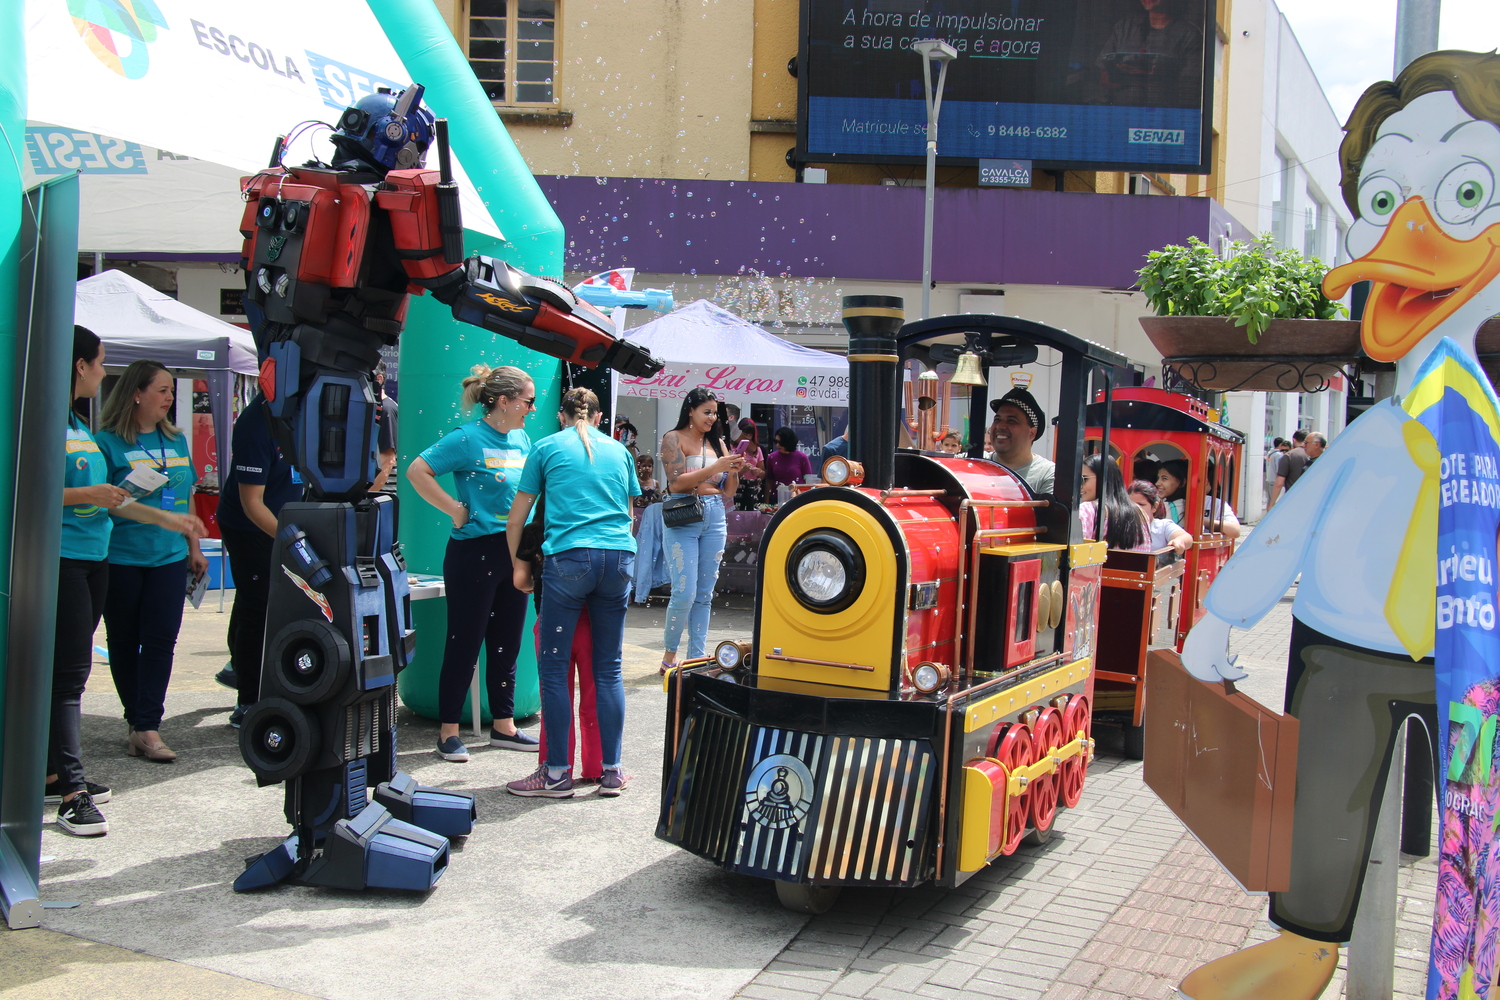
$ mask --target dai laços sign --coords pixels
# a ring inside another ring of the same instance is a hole
[[[624,396],[660,399],[681,399],[694,388],[702,387],[713,391],[721,399],[731,402],[847,406],[848,379],[846,371],[813,369],[800,373],[778,367],[726,364],[703,366],[670,365],[657,375],[647,378],[622,378],[619,382],[619,393]]]

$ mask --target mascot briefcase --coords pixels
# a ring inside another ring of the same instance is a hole
[[[1276,713],[1225,684],[1206,684],[1189,675],[1174,650],[1151,651],[1146,674],[1144,780],[1242,887],[1249,892],[1285,891],[1289,884],[1299,722],[1296,718]]]

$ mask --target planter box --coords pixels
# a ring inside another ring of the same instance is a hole
[[[1327,388],[1330,379],[1360,357],[1360,322],[1351,320],[1272,320],[1255,344],[1250,343],[1244,327],[1237,327],[1230,317],[1143,317],[1139,320],[1149,339],[1163,356],[1163,366],[1198,388],[1217,391],[1317,392]]]

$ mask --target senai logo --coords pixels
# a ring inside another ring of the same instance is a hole
[[[148,44],[156,40],[159,29],[168,30],[168,24],[154,0],[68,0],[68,9],[79,35],[90,50],[104,65],[127,79],[140,79],[146,74],[149,64]]]

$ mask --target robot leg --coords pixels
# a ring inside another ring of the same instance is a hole
[[[475,815],[472,796],[421,787],[395,767],[395,679],[414,649],[405,566],[394,539],[395,503],[383,495],[354,505],[346,503],[291,503],[282,508],[274,552],[260,698],[247,713],[241,731],[241,751],[261,786],[286,782],[286,813],[294,833],[282,846],[253,862],[235,886],[243,891],[286,879],[314,885],[427,889],[439,878],[448,860],[447,837],[468,834]]]

